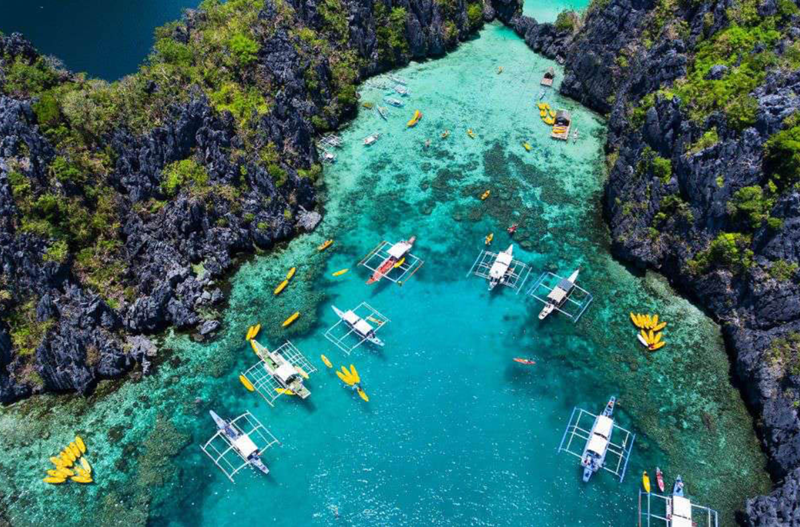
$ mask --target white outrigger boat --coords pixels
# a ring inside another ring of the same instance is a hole
[[[399,77],[395,75],[388,75],[388,78],[393,81],[399,84],[403,85],[407,85],[408,81],[406,79]]]
[[[692,518],[692,505],[690,500],[684,496],[684,484],[680,475],[678,475],[674,485],[672,499],[667,502],[667,517],[669,527],[691,527],[695,525]]]
[[[409,90],[404,86],[399,84],[394,87],[394,91],[402,96],[407,96],[410,94]]]
[[[404,102],[402,100],[392,97],[385,97],[385,102],[393,106],[398,107],[402,107],[404,106]]]
[[[580,269],[577,269],[571,274],[569,278],[563,279],[554,287],[547,296],[544,308],[542,310],[539,315],[539,320],[543,320],[557,308],[563,306],[575,285]]]
[[[379,133],[375,133],[363,139],[363,142],[365,146],[369,146],[373,144],[379,139],[380,135]]]
[[[603,466],[613,430],[613,419],[611,418],[616,401],[615,397],[612,396],[602,414],[597,416],[590,432],[590,438],[585,447],[582,455],[583,477],[583,482],[588,482],[594,473],[600,470]]]
[[[258,421],[249,411],[229,421],[222,418],[211,409],[209,412],[217,427],[217,431],[210,439],[200,446],[203,451],[227,477],[232,483],[237,474],[245,468],[250,467],[264,474],[269,474],[269,469],[261,458],[265,451],[275,445],[280,443],[277,438]]]
[[[332,305],[331,307],[338,317],[362,339],[380,347],[384,347],[384,342],[377,338],[375,333],[376,329],[368,322],[359,316],[352,310],[344,312]]]
[[[271,351],[254,339],[250,341],[253,349],[256,354],[262,361],[264,370],[280,384],[282,388],[275,388],[278,390],[288,390],[290,395],[295,395],[304,400],[312,394],[304,384],[304,379],[309,379],[309,374],[298,364],[293,364],[280,353],[276,351]]]
[[[392,245],[388,250],[385,258],[374,272],[366,283],[368,285],[379,281],[396,266],[397,262],[403,262],[405,258],[415,243],[417,237],[413,236],[407,240],[403,240]]]
[[[494,262],[489,271],[489,283],[488,290],[490,291],[494,289],[497,285],[505,282],[507,278],[507,273],[510,265],[513,259],[513,244],[511,244],[506,251],[499,252]]]
[[[381,118],[385,120],[388,120],[388,109],[385,107],[378,105],[376,105],[376,110]]]

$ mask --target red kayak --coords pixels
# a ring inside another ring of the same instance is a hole
[[[514,224],[508,228],[507,231],[509,235],[513,235],[516,231],[518,227],[518,225],[516,224]]]
[[[656,471],[656,475],[657,483],[659,490],[663,493],[665,489],[665,486],[662,471],[657,466]]]
[[[536,362],[530,359],[520,358],[514,358],[513,360],[516,362],[527,365],[534,365],[537,363]]]

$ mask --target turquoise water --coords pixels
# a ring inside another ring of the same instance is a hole
[[[246,262],[232,279],[224,333],[214,344],[196,344],[186,335],[168,335],[161,344],[156,374],[147,378],[103,383],[92,399],[42,397],[1,411],[0,433],[11,456],[0,457],[0,477],[9,483],[0,508],[12,522],[76,524],[113,518],[120,522],[189,525],[295,524],[300,525],[634,525],[640,472],[661,466],[669,483],[682,473],[691,496],[722,511],[727,526],[745,497],[767,490],[769,482],[750,418],[730,380],[719,328],[654,275],[634,276],[609,256],[609,238],[599,207],[603,181],[604,120],[553,92],[547,97],[552,107],[569,109],[580,133],[577,143],[552,142],[533,105],[541,71],[556,64],[530,52],[511,30],[493,24],[444,59],[409,66],[396,74],[408,79],[412,94],[404,110],[391,109],[388,123],[366,110],[343,132],[337,163],[325,170],[326,218],[316,232]],[[566,273],[581,265],[580,282],[596,299],[578,325],[557,316],[538,322],[539,304],[502,287],[489,294],[483,279],[465,276],[489,232],[495,232],[494,249],[504,249],[510,242],[504,228],[518,221],[514,254],[535,269]],[[627,477],[622,484],[602,472],[588,485],[581,483],[577,458],[555,452],[574,405],[598,412],[611,394],[619,396],[618,423],[638,434]],[[282,397],[273,408],[242,388],[236,377],[255,361],[243,338],[247,325],[262,322],[261,342],[274,347],[289,337],[320,369],[308,382],[313,396],[305,402]],[[214,431],[208,408],[228,417],[250,410],[283,442],[264,455],[272,473],[267,478],[248,471],[231,485],[198,448]],[[330,303],[346,309],[366,300],[392,320],[379,334],[387,345],[378,351],[364,346],[348,357],[322,337],[335,320]],[[405,286],[364,284],[368,274],[355,264],[382,239],[394,241],[412,235],[418,238],[414,251],[426,264]],[[52,487],[41,482],[48,460],[78,432],[87,440],[96,485]],[[650,354],[637,344],[628,311],[659,313],[670,324],[665,331],[666,348]],[[355,363],[371,401],[365,404],[320,363],[321,352],[339,365]],[[299,269],[290,287],[276,299],[271,291],[294,264]],[[416,129],[404,127],[416,108],[425,114]],[[279,324],[297,309],[303,316],[286,331]],[[377,102],[383,91],[365,87],[361,99]],[[534,356],[538,364],[524,367],[512,361],[515,356]],[[372,148],[362,145],[363,138],[377,131],[383,135]],[[315,247],[329,237],[336,242],[321,254]],[[735,459],[717,458],[720,451],[736,452]],[[493,195],[483,203],[477,197],[488,188]],[[330,275],[343,267],[351,270],[337,279]],[[448,140],[438,138],[444,128],[452,131]]]
[[[108,1],[86,0],[79,1],[57,0],[0,0],[0,31],[6,33],[21,32],[44,54],[54,55],[63,61],[68,69],[82,72],[111,81],[136,71],[150,50],[153,42],[153,32],[155,28],[180,17],[182,9],[196,7],[200,0],[146,0]]]
[[[586,9],[590,2],[587,0],[560,0],[556,2],[537,1],[533,2],[524,2],[523,7],[523,14],[534,18],[539,22],[554,22],[561,11],[568,10],[572,10],[580,12]]]

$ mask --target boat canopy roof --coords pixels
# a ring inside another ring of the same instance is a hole
[[[257,445],[251,440],[249,436],[242,434],[236,439],[232,441],[233,446],[240,454],[246,458],[258,450]]]
[[[409,250],[412,246],[406,241],[403,241],[396,243],[388,250],[388,254],[392,257],[398,259],[404,256]]]
[[[361,321],[361,318],[356,315],[353,310],[348,310],[342,315],[342,319],[349,324],[354,325]]]
[[[562,289],[565,293],[569,293],[573,288],[575,284],[568,279],[563,279],[561,280],[560,280],[557,286],[558,289]]]
[[[281,380],[285,381],[297,373],[296,369],[292,365],[287,362],[283,362],[275,371],[275,375],[277,375]]]
[[[595,433],[603,436],[606,438],[610,437],[613,426],[613,420],[607,416],[601,415],[596,418]]]
[[[604,454],[608,446],[609,441],[603,437],[594,433],[591,438],[587,447],[588,451],[600,455]]]
[[[360,319],[354,326],[357,332],[364,336],[365,336],[372,332],[374,328],[368,323],[364,319]]]
[[[675,527],[685,525],[691,526],[692,512],[692,506],[690,500],[684,497],[678,496],[673,496],[672,503],[672,508],[673,524]],[[677,519],[686,520],[688,523],[677,523]]]

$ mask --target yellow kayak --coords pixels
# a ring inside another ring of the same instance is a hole
[[[71,442],[68,446],[68,447],[71,452],[75,457],[75,459],[77,459],[81,457],[81,453],[80,451],[74,442]]]
[[[291,280],[291,278],[295,275],[296,271],[296,267],[292,267],[287,274],[286,279],[287,280]]]
[[[480,198],[482,201],[487,199],[490,196],[491,192],[490,190],[486,190],[481,196]]]
[[[71,458],[64,452],[62,451],[59,456],[62,462],[62,466],[66,468],[72,467],[73,466],[73,462]]]
[[[644,328],[649,329],[651,326],[652,328],[652,319],[650,315],[649,314],[645,314],[644,317]]]
[[[54,471],[59,475],[56,477],[69,477],[75,475],[75,473],[67,468],[62,467]]]
[[[545,124],[550,125],[552,126],[555,122],[556,121],[552,118],[548,118],[544,119]]]
[[[323,251],[333,244],[333,240],[331,239],[329,239],[322,244],[318,246],[318,251]]]
[[[276,392],[287,395],[295,395],[295,394],[292,390],[288,389],[280,388],[275,388]]]
[[[69,459],[70,463],[74,463],[75,462],[77,458],[71,450],[67,447],[62,453],[62,458],[67,459]]]
[[[242,384],[248,391],[253,392],[255,389],[253,385],[244,375],[239,375],[239,379]]]
[[[485,245],[490,245],[493,239],[493,233],[491,233],[485,237]]]
[[[250,339],[254,339],[258,334],[259,333],[261,328],[261,323],[257,324],[253,327],[253,332],[251,337],[250,338]]]
[[[639,326],[637,316],[632,312],[630,312],[630,318],[633,324],[638,327]]]
[[[651,491],[651,486],[649,477],[646,471],[643,472],[642,481],[643,487],[645,491],[645,492],[650,493]]]
[[[89,474],[91,474],[92,470],[91,466],[88,461],[85,457],[80,458],[80,462],[84,470]]]
[[[556,113],[554,111],[550,110],[549,112],[549,116],[554,119],[556,115]]]
[[[61,473],[57,470],[51,469],[46,471],[49,476],[56,477],[62,477]]]
[[[369,402],[369,398],[367,394],[361,389],[358,389],[357,392],[358,394],[365,402]]]
[[[653,330],[657,332],[662,330],[666,327],[667,323],[666,322],[662,322],[657,325],[653,327]]]
[[[649,346],[650,351],[655,351],[659,349],[660,349],[666,345],[666,341],[661,341],[656,343],[651,346]]]
[[[468,129],[467,131],[467,135],[471,138],[473,139],[475,138],[475,134],[472,129]]]
[[[60,484],[65,482],[65,478],[61,477],[56,477],[50,476],[45,478],[44,477],[43,481],[50,484]]]
[[[545,101],[544,105],[544,109],[549,110],[550,108],[549,103],[546,103]]]
[[[80,436],[76,436],[75,439],[75,443],[81,452],[81,453],[85,453],[87,450],[86,446],[83,440]]]
[[[348,269],[343,269],[333,273],[332,276],[337,277],[342,275],[348,272],[350,270]]]
[[[651,328],[653,328],[658,325],[659,321],[659,317],[656,313],[656,315],[654,315],[651,321]]]
[[[394,268],[398,268],[402,266],[406,259],[407,258],[403,257],[395,263],[393,267]]]
[[[531,151],[532,147],[531,146],[528,142],[523,142],[522,145],[525,149],[527,151]]]
[[[299,319],[300,313],[299,311],[293,314],[282,323],[282,327],[287,327],[297,320],[298,317]]]
[[[64,465],[63,460],[58,457],[53,456],[48,459],[58,468],[63,467]]]
[[[274,291],[274,295],[278,295],[287,287],[289,282],[288,279],[282,282],[276,287]]]
[[[93,483],[93,479],[89,476],[74,476],[70,478],[70,479],[75,482],[83,484]]]
[[[545,110],[546,108],[546,103],[538,103],[537,105],[540,110]]]
[[[328,368],[332,368],[333,366],[331,362],[325,355],[322,355],[320,356],[322,361]]]
[[[412,118],[412,119],[407,122],[407,127],[414,127],[419,121],[422,117],[423,115],[419,110],[415,110],[414,114]]]
[[[540,110],[540,116],[541,118],[545,118],[547,115],[547,111],[545,109],[541,109],[543,110]]]

